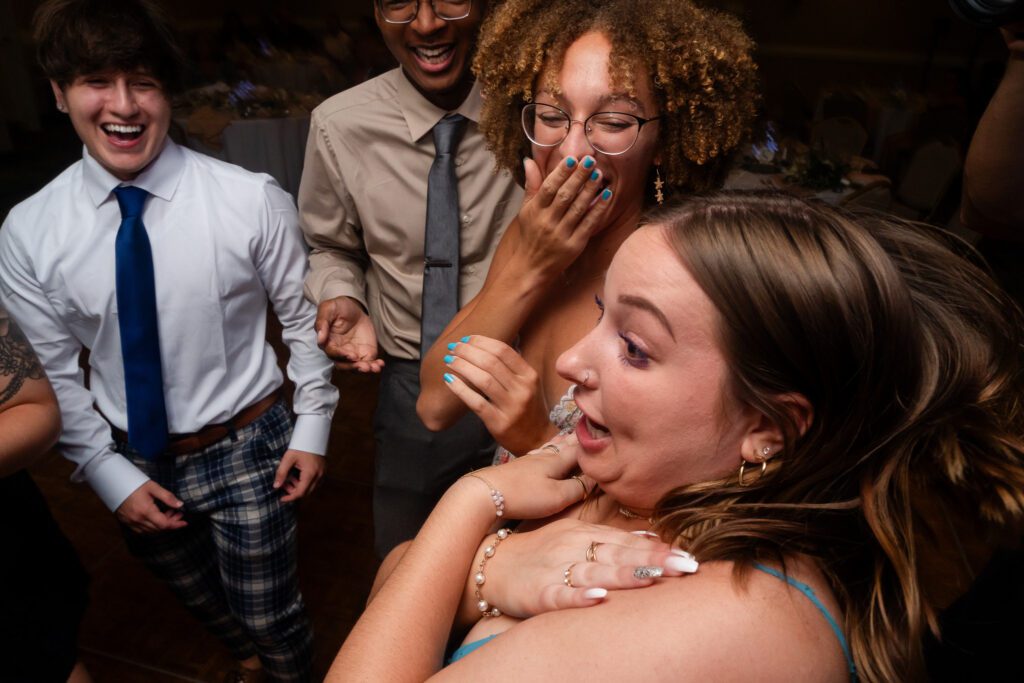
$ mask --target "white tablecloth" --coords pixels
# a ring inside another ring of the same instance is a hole
[[[284,190],[296,197],[302,173],[305,149],[309,128],[309,115],[299,117],[256,119],[240,119],[232,122],[223,132],[223,147],[218,150],[208,147],[194,137],[189,136],[187,145],[193,149],[240,166],[250,171],[267,173],[274,177]]]

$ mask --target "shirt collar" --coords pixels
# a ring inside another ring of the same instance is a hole
[[[178,145],[168,138],[162,151],[136,178],[126,182],[115,177],[90,155],[87,149],[83,147],[83,177],[86,190],[93,204],[97,207],[109,198],[113,190],[120,185],[130,185],[140,187],[152,195],[169,201],[173,196],[184,170],[184,153]]]
[[[397,95],[399,104],[410,132],[411,140],[416,142],[433,129],[435,124],[450,113],[457,113],[478,124],[481,111],[481,99],[479,82],[475,81],[469,94],[459,107],[452,112],[437,107],[426,99],[414,86],[399,67],[397,82]]]

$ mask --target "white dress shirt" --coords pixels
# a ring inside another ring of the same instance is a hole
[[[36,194],[12,209],[0,232],[0,296],[35,348],[56,391],[63,416],[62,453],[77,466],[71,479],[87,482],[113,511],[148,478],[114,450],[110,429],[100,412],[117,428],[128,431],[115,282],[115,239],[122,217],[112,189],[126,183],[150,192],[142,216],[152,246],[164,391],[170,433],[185,434],[227,420],[283,384],[274,352],[265,339],[268,297],[279,320],[290,352],[288,374],[295,384],[294,406],[297,420],[289,448],[324,454],[338,393],[330,381],[332,366],[315,344],[315,308],[302,296],[308,258],[291,198],[268,175],[252,173],[168,142],[158,158],[130,183],[121,182],[87,154]],[[78,363],[82,346],[90,350],[88,390]]]

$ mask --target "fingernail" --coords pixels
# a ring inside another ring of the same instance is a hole
[[[601,193],[601,198],[604,200],[608,200],[612,196],[612,192],[610,189],[606,189]]]
[[[276,480],[273,484],[273,488],[277,489],[278,488],[281,486],[281,482],[277,481]]]
[[[470,340],[470,336],[466,335],[468,336],[461,337],[460,342],[464,343],[468,343]]]
[[[591,173],[590,178],[591,181],[595,181],[600,177],[600,173],[596,170]]]
[[[572,157],[567,157],[565,161],[567,167],[569,168],[573,168],[576,164],[576,160]]]
[[[450,355],[445,355],[447,356],[444,356],[443,360],[445,364],[450,364],[454,361],[454,357]]]
[[[691,559],[695,559],[694,555],[686,551],[679,549],[674,548],[670,550],[672,554]]]
[[[593,167],[596,161],[591,157],[587,156],[583,162],[583,166],[585,169],[589,169]]]
[[[448,350],[453,350],[456,348],[457,344],[457,342],[452,342],[447,345]]]
[[[443,378],[446,383],[452,383],[454,379],[453,375],[449,373],[444,373]]]
[[[648,530],[636,530],[629,533],[634,535],[645,536],[651,538],[658,538],[657,534]]]
[[[663,568],[659,566],[639,566],[634,569],[633,574],[636,579],[644,579],[659,578],[663,576]]]
[[[665,566],[672,570],[687,573],[692,573],[696,572],[699,566],[698,562],[691,558],[687,558],[678,556],[669,557],[665,562]]]
[[[585,590],[583,594],[585,598],[590,599],[598,599],[606,597],[608,592],[605,588],[593,587]]]

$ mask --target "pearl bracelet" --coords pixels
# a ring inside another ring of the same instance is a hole
[[[496,517],[501,518],[504,514],[505,507],[503,494],[499,490],[495,488],[484,478],[474,473],[469,473],[464,476],[478,479],[486,485],[490,490],[491,499],[495,507],[495,511]]]
[[[503,528],[496,532],[496,537],[493,543],[484,548],[483,555],[479,564],[478,571],[474,576],[475,587],[474,594],[477,601],[477,606],[483,617],[497,617],[502,615],[500,609],[489,604],[487,600],[483,598],[480,588],[484,585],[486,578],[484,572],[485,566],[488,561],[494,555],[498,545],[510,535],[511,531],[507,528]]]

